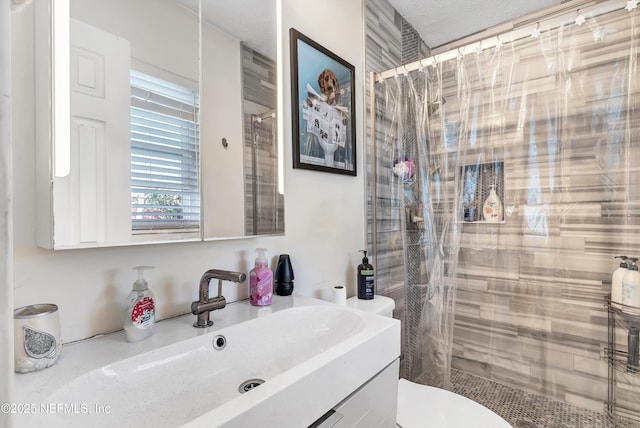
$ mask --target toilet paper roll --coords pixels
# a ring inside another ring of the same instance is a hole
[[[346,287],[339,285],[333,287],[333,294],[332,299],[333,303],[335,303],[341,305],[346,305],[347,298],[346,297]]]

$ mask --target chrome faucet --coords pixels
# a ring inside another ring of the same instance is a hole
[[[214,325],[210,318],[210,311],[221,309],[226,306],[226,300],[222,294],[222,281],[224,280],[239,283],[245,282],[246,274],[237,272],[214,269],[209,269],[202,275],[199,286],[199,300],[192,302],[191,307],[192,314],[197,315],[197,321],[192,326],[202,328]],[[218,279],[218,293],[217,297],[209,298],[209,284],[211,279]]]

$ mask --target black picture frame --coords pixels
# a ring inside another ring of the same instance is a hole
[[[293,151],[293,167],[297,169],[306,169],[357,176],[355,125],[355,67],[293,28],[290,28],[290,35]]]

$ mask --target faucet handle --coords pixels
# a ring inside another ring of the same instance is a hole
[[[226,306],[226,299],[221,296],[220,297],[212,298],[205,303],[197,301],[192,302],[191,307],[191,311],[193,315],[197,315],[197,321],[192,325],[195,327],[200,328],[212,326],[213,324],[209,317],[210,312],[215,310],[222,309]]]

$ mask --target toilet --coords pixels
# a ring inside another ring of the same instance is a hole
[[[398,388],[397,426],[401,428],[512,428],[510,424],[494,412],[474,401],[455,393],[443,389],[414,383],[403,379],[399,379]],[[347,299],[347,306],[356,309],[374,313],[384,316],[392,317],[395,306],[394,300],[385,296],[376,295],[373,300],[361,300],[355,297]]]

